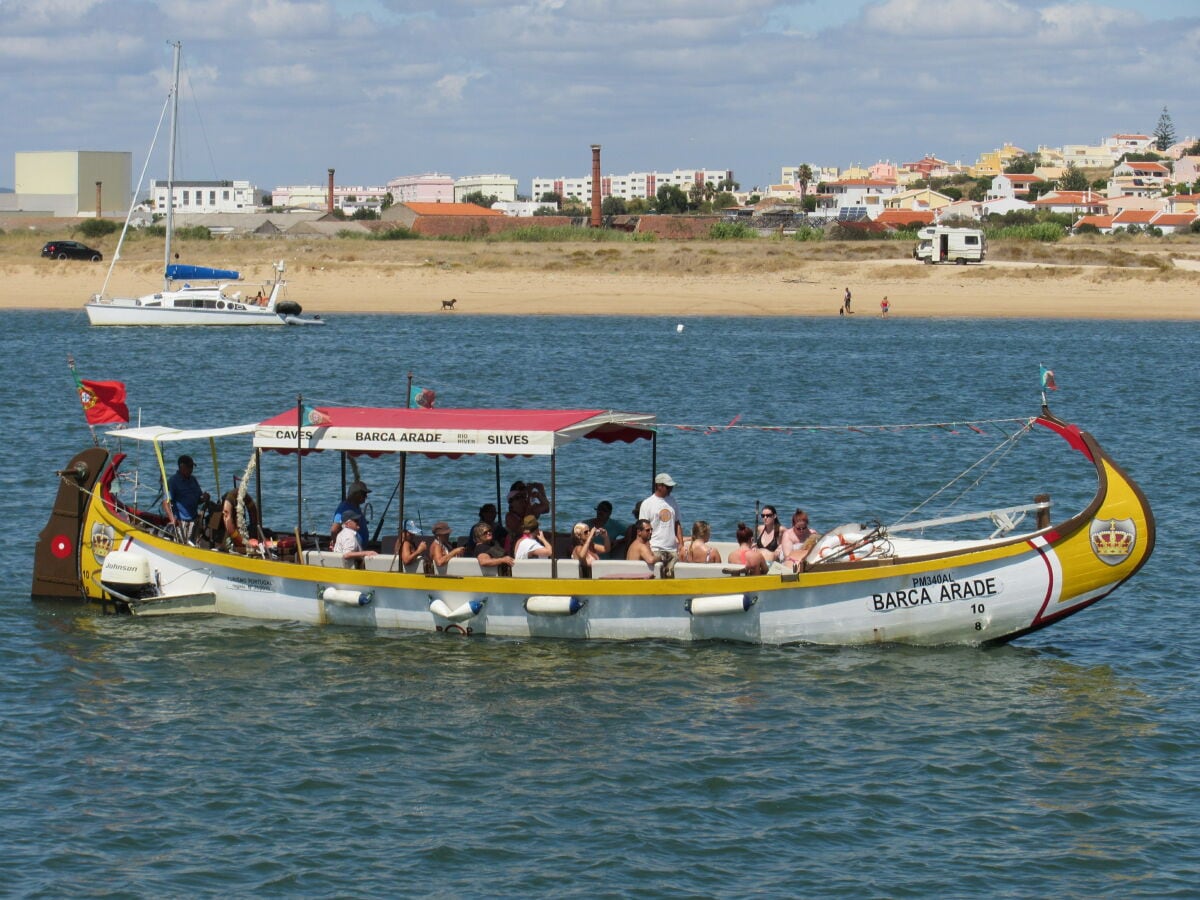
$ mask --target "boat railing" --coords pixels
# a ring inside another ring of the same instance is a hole
[[[1048,523],[1048,512],[1051,506],[1049,498],[1039,499],[1032,503],[904,523],[899,523],[886,526],[885,533],[890,534],[919,531],[941,526],[979,520],[990,519],[996,527],[990,536],[991,539],[1008,535],[1025,519],[1028,513],[1033,512],[1038,514],[1038,528],[1045,527],[1043,522]]]

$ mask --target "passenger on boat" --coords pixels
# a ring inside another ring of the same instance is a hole
[[[537,518],[550,511],[550,507],[543,484],[536,482],[527,483],[518,480],[513,483],[507,496],[508,507],[504,524],[506,532],[505,538],[515,543],[516,539],[522,532],[525,517],[531,515]]]
[[[521,537],[517,540],[514,555],[516,560],[532,558],[550,558],[553,554],[553,547],[540,528],[537,517],[533,515],[526,515],[523,520]]]
[[[643,501],[639,510],[639,519],[647,519],[652,525],[653,533],[650,541],[650,545],[658,561],[663,562],[663,577],[672,577],[674,567],[683,539],[679,509],[671,494],[676,483],[668,473],[659,473],[654,479],[654,493]]]
[[[347,510],[342,513],[340,527],[333,546],[333,552],[341,554],[345,568],[363,568],[363,559],[379,555],[375,550],[361,549],[357,535],[357,530],[363,523],[361,515],[351,510]]]
[[[415,533],[415,529],[410,530],[409,525],[416,524],[410,521],[405,523],[405,527],[401,539],[399,552],[402,570],[416,559],[426,557],[429,549],[429,544]]]
[[[586,524],[597,528],[597,535],[593,542],[596,548],[596,552],[603,558],[614,558],[614,543],[624,535],[627,526],[610,517],[613,507],[610,501],[603,500],[595,506],[596,515],[592,518],[587,520]]]
[[[771,505],[764,505],[760,514],[763,523],[757,526],[754,543],[755,547],[765,551],[765,555],[772,559],[776,559],[781,556],[782,532],[780,527],[776,508]]]
[[[493,527],[485,522],[479,522],[473,527],[472,531],[475,542],[475,556],[481,567],[488,568],[496,567],[501,575],[510,574],[513,561],[513,557],[506,555],[503,549],[494,539]]]
[[[651,523],[645,519],[638,519],[636,523],[632,526],[635,531],[635,536],[628,549],[626,555],[626,560],[641,560],[652,568],[658,560],[650,545],[650,541],[653,530]]]
[[[623,535],[617,538],[614,542],[611,558],[618,559],[626,559],[628,550],[633,544],[637,536],[640,502],[634,504],[631,511],[633,521],[626,527]]]
[[[194,459],[185,453],[177,459],[177,472],[168,479],[168,491],[169,499],[164,505],[170,520],[175,526],[181,540],[190,541],[195,531],[198,508],[202,502],[209,500],[209,494],[203,491],[198,481],[194,476]]]
[[[601,558],[598,547],[594,542],[596,536],[597,528],[585,522],[579,522],[573,528],[572,537],[573,541],[572,558],[579,561],[581,572],[584,577],[591,577],[591,564]]]
[[[357,540],[361,549],[367,549],[370,534],[368,521],[362,509],[362,504],[367,500],[370,490],[363,482],[355,480],[348,486],[345,498],[340,502],[334,512],[330,531],[331,536],[336,537],[341,529],[345,513],[354,512],[358,517],[358,523]]]
[[[692,536],[685,546],[680,555],[681,561],[699,563],[712,563],[721,561],[719,552],[707,544],[711,537],[711,527],[705,520],[698,520],[693,525]]]
[[[215,547],[224,547],[228,549],[242,549],[247,539],[258,537],[260,529],[259,513],[252,497],[247,494],[244,498],[246,534],[242,533],[238,527],[237,503],[238,489],[234,487],[224,495],[220,512],[220,527],[214,530],[212,540]]]
[[[430,552],[433,564],[440,571],[444,571],[446,565],[450,559],[465,555],[466,547],[453,547],[451,543],[451,529],[448,523],[444,521],[435,522],[433,527],[434,541],[430,548]]]
[[[727,562],[739,565],[744,567],[746,575],[756,575],[767,574],[769,563],[763,552],[753,546],[754,531],[743,522],[738,522],[736,536],[739,546],[728,555]]]
[[[478,512],[478,521],[489,525],[493,530],[496,542],[503,546],[507,538],[507,532],[504,527],[498,524],[498,510],[496,505],[490,502],[482,505]],[[474,555],[475,542],[474,533],[474,527],[468,533],[466,547],[468,555]]]
[[[802,562],[815,544],[818,536],[809,526],[809,521],[807,513],[800,509],[796,509],[792,518],[792,526],[783,533],[780,551],[783,559],[795,562]]]

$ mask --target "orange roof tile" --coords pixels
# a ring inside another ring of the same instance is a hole
[[[1113,217],[1113,224],[1148,224],[1158,212],[1157,210],[1121,210]]]
[[[934,210],[886,209],[879,214],[874,220],[878,223],[888,225],[905,224],[917,222],[924,224],[931,224],[934,220]]]
[[[1188,225],[1198,217],[1192,213],[1160,213],[1152,222],[1156,225],[1166,225],[1173,226]]]

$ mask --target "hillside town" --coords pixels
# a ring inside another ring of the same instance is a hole
[[[689,215],[777,231],[837,226],[866,234],[941,224],[1055,221],[1074,232],[1167,234],[1195,230],[1200,212],[1200,140],[1177,139],[1165,108],[1154,133],[1116,133],[1095,143],[1024,149],[1009,143],[981,153],[974,163],[949,162],[929,153],[916,161],[840,167],[814,163],[781,166],[778,183],[743,187],[732,168],[680,169],[599,176],[600,212],[609,224],[631,229],[645,216]],[[288,233],[334,236],[348,230],[376,231],[384,223],[433,236],[491,232],[534,224],[578,224],[589,216],[598,166],[589,174],[533,177],[528,193],[522,193],[517,179],[505,174],[454,176],[437,172],[400,176],[380,185],[337,184],[335,168],[327,169],[324,183],[277,186],[267,192],[247,180],[175,181],[170,191],[165,181],[154,180],[130,219],[137,225],[149,224],[164,214],[169,202],[184,223],[208,226],[213,233]],[[6,217],[126,217],[118,198],[132,196],[132,154],[88,151],[15,154],[16,191],[0,194],[0,215]]]

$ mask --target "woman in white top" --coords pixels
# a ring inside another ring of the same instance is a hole
[[[527,514],[522,521],[522,533],[516,544],[514,558],[518,560],[532,558],[548,558],[552,556],[552,546],[539,527],[537,516]]]

